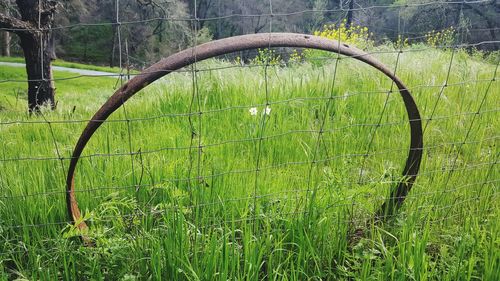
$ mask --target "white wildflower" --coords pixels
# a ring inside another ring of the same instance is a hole
[[[253,116],[257,115],[258,111],[256,107],[253,107],[249,109],[250,114]]]
[[[266,106],[265,111],[264,111],[266,115],[270,115],[271,109],[269,106]]]

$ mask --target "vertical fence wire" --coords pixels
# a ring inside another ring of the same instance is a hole
[[[255,153],[255,171],[254,175],[253,198],[253,205],[252,209],[253,217],[253,223],[252,225],[253,231],[256,231],[256,219],[258,214],[257,201],[258,192],[259,184],[258,180],[261,172],[261,161],[262,149],[266,126],[268,112],[267,111],[270,105],[269,80],[268,74],[268,70],[270,65],[270,58],[271,54],[270,37],[269,40],[269,44],[266,50],[265,63],[264,68],[264,77],[265,99],[265,106],[261,114],[259,129],[258,134],[257,147]],[[273,11],[272,0],[268,0],[270,13],[269,20],[269,35],[272,31],[273,16],[274,18]]]
[[[331,105],[334,99],[335,91],[335,82],[337,75],[339,64],[340,58],[340,54],[337,53],[334,63],[334,70],[329,89],[330,96],[326,103],[325,111],[321,120],[320,126],[318,132],[314,148],[311,164],[307,173],[307,189],[305,197],[304,204],[308,211],[306,213],[307,216],[312,214],[312,208],[315,195],[315,190],[312,192],[310,201],[308,200],[311,189],[312,176],[313,170],[317,160],[317,156],[321,141],[324,133],[324,129],[329,113]],[[340,45],[340,32],[337,39]],[[339,20],[336,24],[340,24]]]
[[[134,109],[123,104],[124,119],[114,119],[107,124],[126,124],[126,133],[127,153],[114,153],[108,152],[105,156],[98,153],[81,156],[83,160],[89,158],[130,156],[132,185],[120,184],[116,186],[103,186],[102,190],[117,191],[135,189],[136,194],[141,187],[150,187],[154,184],[143,183],[142,171],[139,180],[136,176],[135,157],[139,157],[144,171],[143,158],[151,154],[187,151],[185,174],[177,178],[173,176],[167,181],[177,187],[187,186],[189,201],[187,208],[194,210],[191,220],[201,229],[207,226],[205,221],[199,217],[203,215],[202,209],[213,204],[228,204],[246,200],[252,215],[234,220],[252,219],[253,229],[257,233],[257,223],[260,218],[259,203],[271,197],[279,198],[283,202],[290,199],[289,193],[305,193],[303,211],[289,212],[290,216],[312,213],[316,192],[323,192],[315,182],[316,177],[315,173],[322,163],[344,157],[361,160],[361,166],[355,182],[342,181],[347,187],[362,184],[387,184],[387,180],[363,179],[363,172],[370,163],[367,158],[371,156],[388,155],[399,151],[395,149],[374,152],[375,138],[379,129],[384,126],[401,126],[404,122],[397,123],[383,122],[389,107],[390,97],[394,90],[394,82],[391,82],[390,91],[383,91],[385,95],[384,102],[375,123],[358,123],[346,125],[346,130],[355,127],[365,127],[367,134],[366,148],[358,153],[329,155],[325,136],[329,115],[336,102],[341,98],[336,91],[339,75],[340,60],[348,61],[353,58],[345,58],[337,54],[332,57],[322,59],[333,65],[333,75],[324,83],[328,85],[328,95],[317,99],[325,107],[317,128],[296,130],[274,135],[266,130],[268,123],[274,116],[270,114],[270,109],[277,110],[274,106],[291,104],[294,100],[273,100],[274,80],[269,77],[270,68],[287,68],[286,64],[278,66],[271,62],[273,51],[270,44],[266,49],[264,65],[253,65],[249,63],[241,63],[221,66],[217,68],[207,66],[198,62],[193,48],[194,62],[188,69],[183,69],[176,72],[190,74],[191,94],[187,112],[169,112],[158,116],[131,118]],[[482,181],[472,183],[480,186],[477,197],[485,196],[484,187],[497,181],[498,153],[494,148],[492,159],[483,160],[478,157],[477,161],[459,165],[458,160],[462,151],[467,147],[485,145],[484,142],[495,144],[498,140],[497,132],[492,132],[489,138],[481,141],[471,140],[474,130],[482,125],[481,116],[497,116],[499,111],[497,107],[485,109],[487,103],[495,98],[495,84],[497,80],[498,61],[490,78],[451,83],[460,51],[465,46],[473,47],[479,44],[498,44],[498,41],[473,43],[464,43],[464,36],[460,35],[459,43],[454,46],[438,46],[437,49],[445,49],[450,58],[445,68],[443,85],[412,85],[409,91],[428,90],[434,97],[428,113],[424,115],[424,138],[430,138],[434,143],[425,148],[427,153],[432,152],[452,162],[445,168],[447,175],[442,187],[443,190],[410,194],[409,198],[420,199],[428,197],[441,198],[448,195],[447,190],[463,189],[468,183],[449,187],[452,174],[461,173],[486,171]],[[259,17],[266,17],[269,33],[277,31],[284,18],[308,13],[312,14],[329,12],[330,13],[341,12],[346,14],[338,19],[337,26],[351,12],[389,8],[382,5],[363,7],[345,8],[342,0],[340,10],[332,9],[324,11],[314,10],[291,12],[277,12],[279,7],[273,7],[273,0],[268,1],[269,12],[255,15],[244,10],[240,14],[222,15],[219,1],[217,17],[200,18],[198,8],[199,1],[194,0],[194,14],[186,18],[162,17],[136,21],[121,19],[120,11],[124,9],[119,0],[115,0],[115,20],[109,24],[115,28],[118,51],[119,74],[108,74],[117,77],[116,85],[123,86],[125,83],[123,59],[123,42],[122,26],[129,26],[146,24],[154,20],[170,23],[177,22],[187,22],[191,27],[190,41],[193,47],[197,46],[202,22],[216,21],[217,29],[221,34],[221,20],[229,18],[244,20]],[[204,90],[199,80],[207,77],[202,72],[215,72],[232,71],[233,68],[248,70],[263,68],[264,104],[234,105],[227,108],[213,110],[207,109],[203,101],[204,95],[211,94]],[[86,118],[79,120],[68,119],[50,120],[57,117],[59,113],[49,114],[42,110],[39,121],[35,115],[29,119],[0,119],[0,130],[9,126],[42,125],[47,127],[56,157],[47,157],[43,155],[28,155],[8,156],[8,148],[3,148],[3,156],[0,163],[3,167],[13,167],[24,161],[50,166],[52,159],[59,162],[62,180],[66,174],[65,153],[61,146],[62,141],[57,130],[61,127],[70,124],[87,122]],[[187,119],[189,134],[189,145],[185,147],[178,147],[167,146],[154,150],[139,148],[138,152],[134,151],[134,141],[141,137],[134,133],[134,128],[142,122],[153,122],[158,119],[168,123],[169,118],[178,118],[181,117]],[[202,118],[210,114],[223,114],[247,108],[251,106],[261,107],[259,118],[257,135],[246,139],[222,140],[217,143],[209,143],[210,125],[208,120]],[[251,169],[223,171],[219,174],[205,175],[204,159],[206,154],[204,150],[229,144],[254,143],[252,154],[255,160]],[[311,159],[267,165],[262,152],[272,147],[263,147],[271,144],[270,140],[288,136],[296,136],[304,133],[313,134],[314,138]],[[443,105],[446,91],[451,87],[467,84],[484,84],[486,87],[479,98],[479,102],[473,111],[441,116],[437,114]],[[302,165],[307,168],[304,177],[306,184],[301,188],[271,193],[260,192],[265,184],[262,176],[263,172],[272,171],[281,167]],[[207,189],[211,194],[214,186],[206,187],[206,180],[236,174],[247,175],[250,185],[248,193],[242,196],[215,199],[210,196],[209,201],[204,197]],[[427,129],[436,120],[458,120],[466,117],[470,119],[459,142],[447,141],[436,143]],[[50,36],[55,30],[74,28],[75,26],[61,26],[46,30],[42,25],[42,1],[38,0],[38,25],[35,27],[42,45],[40,49],[40,64],[42,76],[39,82],[40,87],[49,87],[48,83],[78,80],[86,75],[78,75],[68,78],[44,77],[44,44],[50,40],[44,36]],[[0,194],[1,203],[11,200],[33,200],[37,197],[62,199],[63,191],[54,193],[55,187],[44,187],[46,192],[31,194],[29,190],[14,194]],[[400,56],[414,52],[424,52],[428,47],[414,50],[406,50],[402,45],[394,50],[369,50],[370,55],[391,54],[396,55],[393,73],[398,75],[403,72],[405,66]],[[20,224],[13,221],[2,227],[6,229],[52,227],[67,224],[67,220],[60,215],[56,221],[42,223]],[[442,167],[424,167],[421,177],[425,179],[422,184],[433,184],[432,176],[444,172]],[[400,6],[398,16],[398,32],[403,39],[420,38],[425,35],[407,33],[405,23],[401,23],[401,9],[406,6]],[[76,24],[77,27],[91,28],[97,26],[106,26],[107,23]],[[27,80],[7,79],[0,81],[0,85],[19,82],[27,83]],[[375,90],[370,92],[354,93],[353,96],[380,94],[382,91]],[[326,159],[320,159],[322,142],[325,147]],[[87,191],[91,196],[95,187],[86,187],[77,192]],[[463,3],[459,12],[463,14],[463,5],[466,1],[447,2],[448,5]],[[126,39],[127,62],[128,60],[128,39]],[[409,6],[419,7],[424,5],[415,3]],[[308,97],[296,97],[306,102]],[[102,218],[103,221],[114,219],[112,217]],[[448,154],[443,147],[451,147]],[[455,203],[466,202],[467,198]],[[92,175],[83,175],[84,179]],[[491,192],[496,196],[496,189]],[[202,243],[197,238],[195,243]],[[341,131],[337,128],[330,131]],[[150,216],[157,215],[152,211]],[[153,209],[153,205],[145,207]],[[219,224],[233,222],[224,221]],[[464,28],[460,27],[462,35]],[[128,29],[126,37],[130,36]],[[6,182],[12,179],[2,179]],[[356,201],[351,196],[351,202]],[[338,39],[342,39],[339,32]],[[428,108],[421,108],[424,112]],[[286,51],[281,51],[286,55]]]

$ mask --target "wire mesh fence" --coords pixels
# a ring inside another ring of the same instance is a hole
[[[243,10],[229,14],[199,15],[199,2],[194,0],[194,14],[185,17],[168,14],[139,19],[128,17],[126,3],[115,0],[113,18],[108,22],[84,22],[46,27],[41,24],[28,27],[42,37],[54,32],[111,27],[114,33],[108,40],[116,41],[118,72],[74,73],[56,72],[53,77],[41,77],[40,82],[53,82],[57,88],[57,110],[42,109],[34,115],[20,109],[26,85],[31,80],[22,75],[2,75],[0,79],[1,94],[10,97],[0,112],[0,235],[3,241],[0,252],[0,259],[16,259],[82,235],[67,215],[65,185],[74,147],[85,125],[90,122],[102,123],[80,157],[80,165],[76,168],[75,193],[84,219],[90,227],[83,234],[104,245],[115,239],[125,239],[113,247],[130,249],[131,245],[145,245],[155,239],[185,239],[186,247],[194,252],[210,247],[211,240],[237,242],[241,235],[283,237],[299,224],[314,232],[329,234],[319,239],[346,240],[356,236],[357,230],[373,228],[375,212],[391,197],[391,191],[400,181],[410,142],[409,121],[402,100],[390,79],[352,57],[294,48],[266,48],[225,55],[205,61],[196,60],[190,66],[177,70],[162,69],[159,73],[174,72],[147,87],[120,108],[108,120],[92,120],[92,116],[113,92],[135,77],[150,74],[139,69],[152,63],[141,59],[129,49],[123,29],[148,24],[186,23],[192,33],[188,46],[200,45],[199,30],[202,22],[210,22],[220,26],[220,20],[244,21],[264,20],[258,32],[283,32],[291,18],[307,15],[313,17],[327,13],[334,14],[335,40],[356,32],[348,27],[344,35],[339,29],[352,14],[388,9],[399,10],[394,41],[365,37],[372,43],[361,46],[369,56],[376,57],[404,82],[416,101],[423,126],[424,154],[418,178],[399,212],[389,216],[388,221],[394,225],[410,221],[421,227],[435,224],[442,228],[452,228],[474,217],[480,225],[498,216],[498,163],[499,113],[498,56],[489,62],[474,57],[474,48],[487,45],[489,50],[498,50],[499,40],[470,41],[471,34],[498,32],[499,26],[475,28],[456,27],[452,41],[431,41],[450,29],[420,32],[406,31],[401,14],[408,8],[456,7],[472,9],[490,1],[423,1],[383,4],[378,1],[340,1],[337,9],[295,9],[264,0],[268,12],[254,13]],[[0,26],[3,31],[16,32],[20,29]]]

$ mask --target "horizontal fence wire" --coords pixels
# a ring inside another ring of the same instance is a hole
[[[385,123],[353,124],[333,129],[315,130],[293,130],[277,134],[269,135],[264,137],[228,140],[216,143],[211,143],[200,145],[197,148],[209,148],[222,146],[230,144],[246,143],[250,143],[260,140],[258,139],[269,140],[285,137],[297,134],[316,134],[320,132],[325,133],[333,133],[352,128],[361,127],[386,127],[401,126],[408,122],[397,122]],[[191,146],[179,146],[175,147],[164,147],[152,150],[140,150],[132,152],[112,153],[98,153],[83,155],[77,158],[96,158],[101,157],[105,158],[113,156],[128,156],[153,154],[165,151],[169,151],[188,150],[192,148]],[[0,159],[0,162],[31,161],[64,160],[70,160],[74,157],[58,155],[57,157],[26,157],[8,158]],[[476,116],[480,114],[497,113],[500,109],[493,109],[477,112],[471,112],[447,116],[437,116],[432,118],[420,119],[422,121],[433,121],[448,120],[458,116]],[[453,146],[459,144],[475,144],[490,140],[496,140],[499,136],[492,136],[479,141],[475,141],[469,142],[465,141],[459,142],[447,142],[435,145],[426,146],[425,150],[430,150],[447,146]],[[336,155],[337,158],[357,156],[362,156],[386,154],[393,152],[399,152],[408,151],[407,147],[398,149],[391,149],[379,151],[375,153],[363,153]],[[409,149],[411,151],[416,149]]]
[[[344,57],[345,58],[340,57],[337,59],[347,59],[360,58],[366,56],[386,54],[397,54],[401,52],[406,53],[416,53],[436,49],[451,49],[475,47],[483,45],[495,45],[500,44],[500,40],[495,40],[493,41],[485,41],[474,43],[455,45],[441,45],[433,47],[425,47],[413,49],[394,51],[381,50],[369,51],[364,55]],[[112,73],[108,74],[88,75],[76,75],[63,78],[41,79],[6,79],[0,80],[0,83],[14,82],[21,83],[40,81],[61,81],[72,80],[87,77],[99,77],[122,78],[128,75],[121,73]],[[208,72],[220,70],[239,68],[257,68],[262,67],[262,65],[254,64],[248,64],[244,65],[236,65],[219,67],[205,68],[201,67],[196,69],[196,72]],[[173,70],[166,69],[159,71],[145,71],[135,74],[131,74],[131,76],[137,76],[146,75],[154,73],[159,73],[163,74],[172,73],[189,73],[193,71],[189,69],[175,69]],[[310,61],[331,61],[335,59],[325,57],[313,57],[307,59]],[[286,67],[286,64],[282,65]]]
[[[195,233],[189,243],[197,243],[196,233],[224,231],[236,232],[249,227],[255,235],[281,234],[288,224],[308,220],[319,214],[339,224],[355,228],[368,225],[375,220],[374,214],[383,203],[402,198],[390,195],[389,191],[404,180],[400,176],[409,141],[409,122],[421,121],[424,131],[424,154],[421,169],[400,213],[388,214],[386,218],[416,217],[419,225],[458,225],[474,214],[482,218],[498,215],[498,139],[498,63],[467,77],[465,70],[483,67],[471,54],[478,48],[499,49],[500,41],[495,38],[473,42],[440,42],[432,46],[425,42],[431,32],[407,30],[403,27],[385,28],[408,42],[409,46],[401,46],[387,38],[373,39],[377,46],[363,48],[367,56],[383,58],[389,69],[407,85],[419,108],[422,118],[411,121],[395,103],[401,103],[398,90],[378,76],[366,76],[350,72],[357,56],[349,57],[319,53],[306,56],[305,50],[298,50],[303,56],[298,63],[289,60],[298,51],[291,48],[266,48],[248,51],[246,60],[242,60],[239,53],[217,57],[210,64],[196,60],[190,67],[152,72],[129,68],[131,59],[143,67],[153,63],[129,52],[124,29],[148,24],[186,22],[193,36],[187,47],[197,47],[200,24],[224,20],[267,19],[268,23],[260,32],[279,32],[279,23],[293,17],[329,13],[338,15],[333,25],[338,26],[350,13],[380,10],[487,4],[490,0],[460,1],[429,1],[350,7],[342,1],[337,9],[308,9],[284,12],[269,0],[267,12],[251,14],[234,13],[200,17],[196,7],[190,16],[156,16],[135,20],[119,14],[128,7],[115,0],[116,14],[107,22],[82,22],[44,27],[40,24],[23,29],[0,27],[0,32],[37,32],[42,40],[47,32],[112,27],[117,47],[119,71],[95,74],[74,74],[55,69],[55,76],[30,79],[15,77],[0,79],[0,87],[18,87],[23,96],[15,101],[25,102],[23,89],[31,82],[72,83],[88,83],[89,78],[110,83],[98,93],[85,93],[99,97],[96,105],[94,97],[80,98],[72,110],[64,100],[69,93],[61,96],[62,109],[44,110],[35,115],[15,108],[0,108],[0,236],[5,246],[0,246],[0,260],[34,251],[35,245],[55,243],[74,228],[66,212],[66,179],[72,150],[86,123],[103,123],[96,135],[100,142],[79,156],[81,168],[77,169],[75,194],[90,226],[90,236],[110,235],[91,231],[108,225],[123,224],[137,232],[136,240],[147,239],[147,230],[166,232],[173,219],[181,217],[183,226]],[[131,79],[148,74],[170,75],[145,88],[131,104],[124,105],[109,120],[95,120],[92,116],[105,99]],[[314,70],[314,77],[300,85],[309,95],[291,97],[282,93],[295,88],[286,86],[291,76],[299,78],[306,67]],[[423,55],[419,64],[429,66],[433,64],[432,51],[450,58],[434,73],[427,73],[430,68],[410,65],[407,57]],[[307,112],[294,128],[280,127],[279,122],[294,115],[278,114],[280,108]],[[243,95],[244,102],[209,104],[209,95],[226,94]],[[458,27],[457,33],[499,32],[499,26],[484,28]],[[252,124],[250,136],[233,133],[224,138],[214,132],[224,120],[223,129],[240,133]],[[359,117],[349,111],[361,97],[368,105]],[[238,83],[252,88],[236,89],[233,75],[237,70],[246,72]],[[33,244],[23,233],[39,232],[45,239]],[[376,80],[373,87],[354,85],[368,79]],[[106,204],[116,204],[116,214],[106,213]],[[301,159],[285,158],[294,151],[300,151]],[[0,63],[0,67],[17,68],[22,65]],[[243,121],[234,122],[232,113],[241,115]],[[470,65],[463,63],[461,56],[470,56]],[[427,75],[423,81],[411,81],[418,75]],[[175,102],[182,103],[175,112],[171,112]],[[443,33],[449,29],[443,28],[431,31]],[[357,76],[347,83],[342,78]],[[357,69],[369,73],[371,69],[365,67]],[[264,229],[265,223],[276,228]],[[42,209],[21,208],[25,205]],[[348,108],[343,113],[337,106]],[[244,119],[254,115],[251,122]],[[225,83],[227,88],[216,88]],[[241,189],[230,190],[233,185]]]
[[[474,1],[431,1],[420,3],[409,3],[385,5],[373,5],[349,9],[344,8],[336,9],[320,9],[316,10],[310,9],[287,13],[277,13],[275,12],[271,13],[249,14],[233,14],[207,18],[192,17],[186,18],[162,17],[157,17],[144,20],[100,23],[83,23],[61,26],[54,26],[49,29],[37,28],[32,29],[26,28],[22,29],[10,28],[1,28],[0,30],[18,31],[31,30],[35,31],[42,30],[51,30],[64,29],[85,26],[122,25],[136,25],[142,23],[146,23],[159,20],[166,21],[193,21],[197,22],[202,21],[213,21],[235,17],[235,18],[270,17],[286,17],[303,14],[305,13],[334,12],[346,13],[348,11],[355,11],[375,9],[401,8],[406,7],[420,7],[444,4],[449,5],[477,4],[491,2],[489,0],[478,0]]]

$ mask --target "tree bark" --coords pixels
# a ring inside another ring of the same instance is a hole
[[[353,20],[353,16],[354,0],[350,0],[348,8],[347,16],[346,21],[346,27],[349,31],[352,24]]]
[[[114,67],[115,65],[115,58],[117,35],[118,30],[116,26],[114,24],[112,30],[113,35],[111,51],[110,56],[110,67]]]
[[[55,107],[55,90],[52,78],[51,63],[51,51],[48,47],[50,43],[49,36],[40,36],[28,34],[24,35],[20,35],[21,44],[24,54],[26,64],[26,68],[28,80],[28,107],[30,112],[39,112],[41,106],[48,106],[53,110]]]
[[[51,61],[55,56],[53,45],[51,38],[51,28],[54,21],[53,17],[58,4],[57,1],[51,0],[40,1],[36,0],[16,0],[17,6],[21,19],[0,13],[0,28],[5,28],[10,32],[17,34],[20,39],[20,45],[24,52],[28,82],[28,106],[30,113],[39,112],[41,106],[48,105],[51,109],[55,109],[55,89],[52,77],[51,65]]]
[[[48,105],[51,109],[55,109],[55,92],[52,78],[51,63],[51,59],[53,50],[51,47],[51,28],[54,20],[53,17],[57,6],[57,2],[52,0],[41,1],[35,0],[15,0],[21,17],[21,22],[28,27],[13,32],[18,34],[25,58],[28,81],[28,108],[31,113],[40,111],[41,106]]]
[[[55,42],[55,36],[53,32],[50,32],[48,35],[49,41],[48,39],[48,44],[46,47],[48,50],[50,56],[50,60],[53,61],[57,59]]]
[[[10,55],[10,33],[5,31],[6,32],[2,32],[2,48],[1,55],[7,57],[11,56]]]

